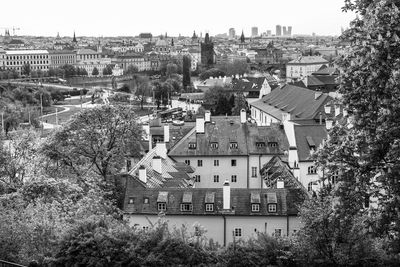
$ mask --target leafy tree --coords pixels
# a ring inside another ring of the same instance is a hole
[[[124,163],[124,157],[127,155],[134,155],[139,152],[138,143],[142,132],[136,122],[136,115],[130,106],[111,106],[105,105],[91,109],[85,110],[72,118],[70,122],[52,136],[48,140],[44,147],[44,153],[58,166],[62,165],[80,177],[88,170],[92,170],[104,180],[109,176],[113,174],[117,174]]]
[[[50,94],[51,94],[51,98],[54,104],[56,104],[60,101],[63,101],[65,98],[64,94],[59,90],[52,90]]]
[[[246,100],[243,94],[239,93],[239,95],[238,93],[234,99],[234,106],[232,111],[232,115],[236,116],[240,115],[241,110],[243,109],[247,111],[248,109],[247,101]]]
[[[178,66],[176,64],[172,63],[168,63],[166,67],[166,76],[170,77],[172,74],[176,74],[178,71]]]
[[[71,77],[75,75],[77,75],[77,71],[73,65],[66,64],[61,67],[61,69],[62,69],[64,73],[67,78]]]
[[[92,73],[93,76],[95,76],[99,75],[99,71],[96,66],[95,68],[94,66]]]
[[[330,132],[330,138],[319,155],[318,160],[325,171],[328,180],[334,172],[339,172],[338,185],[332,188],[332,194],[339,199],[340,206],[339,210],[346,216],[357,214],[364,206],[365,199],[371,197],[377,199],[378,208],[370,207],[371,211],[379,214],[379,223],[373,225],[373,232],[390,240],[390,252],[395,253],[400,253],[400,215],[398,211],[400,195],[400,184],[398,180],[400,173],[400,107],[399,103],[400,89],[399,83],[400,73],[400,55],[397,48],[400,44],[400,3],[396,1],[374,1],[366,0],[354,1],[346,0],[344,10],[352,10],[361,15],[351,23],[351,28],[341,37],[352,44],[348,49],[337,61],[342,73],[341,77],[340,92],[343,96],[343,104],[350,114],[351,127],[338,125]]]
[[[249,66],[247,62],[243,60],[236,60],[233,62],[229,62],[218,65],[217,68],[219,69],[227,75],[230,76],[235,75],[237,74],[242,75],[248,72],[249,72]]]
[[[103,69],[103,75],[112,75],[113,65],[109,64]]]
[[[205,93],[204,100],[205,98],[205,103],[210,106],[210,110],[213,116],[224,115],[232,115],[232,111],[233,107],[234,99],[233,95],[227,92],[225,87],[215,87],[211,88]]]
[[[132,75],[138,72],[138,67],[135,65],[129,65],[126,71],[126,74],[131,75]]]
[[[143,108],[144,102],[146,98],[146,97],[150,97],[152,93],[152,89],[151,84],[147,81],[145,82],[143,82],[138,86],[136,91],[135,94],[137,96],[140,98],[141,108],[142,110]]]
[[[29,63],[27,63],[22,66],[21,74],[24,75],[29,76],[31,71],[31,67]]]
[[[183,87],[185,88],[191,84],[191,60],[189,56],[184,56],[183,59]]]
[[[123,84],[123,86],[116,91],[118,91],[127,93],[131,93],[131,92],[130,88],[128,84]]]
[[[222,77],[226,75],[227,74],[223,71],[217,68],[214,68],[206,70],[200,74],[200,78],[201,80],[205,80],[211,77],[217,77],[221,76]]]

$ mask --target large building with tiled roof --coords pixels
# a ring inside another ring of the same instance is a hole
[[[272,123],[278,123],[284,121],[292,121],[299,124],[313,124],[321,122],[319,121],[325,122],[326,116],[324,112],[324,105],[331,101],[332,99],[329,95],[293,85],[284,85],[283,87],[277,88],[261,99],[250,104],[251,114],[252,118],[256,121],[258,125],[269,125]]]
[[[229,180],[233,188],[263,188],[265,185],[261,178],[260,171],[261,167],[273,157],[277,155],[285,158],[288,150],[288,142],[283,128],[276,124],[261,127],[247,120],[245,111],[242,109],[241,116],[221,117],[211,117],[209,112],[206,112],[205,118],[196,118],[196,127],[193,129],[170,149],[168,155],[178,161],[195,167],[195,173],[196,187],[204,188],[221,187],[226,178]]]
[[[286,75],[287,81],[293,81],[298,80],[310,75],[314,72],[318,70],[324,65],[328,65],[329,62],[323,58],[318,56],[301,56],[291,61],[286,64]]]
[[[266,189],[231,188],[230,184],[227,180],[221,188],[148,188],[132,179],[128,179],[124,204],[124,217],[130,225],[142,229],[147,229],[158,222],[160,214],[164,214],[170,228],[184,226],[195,236],[203,236],[225,246],[236,240],[254,237],[259,233],[265,233],[270,235],[281,236],[291,235],[300,228],[300,221],[298,217],[299,207],[308,196],[303,188],[286,188],[282,186]]]

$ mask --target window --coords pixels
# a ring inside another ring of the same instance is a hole
[[[134,204],[135,200],[135,198],[134,197],[130,197],[128,203],[129,204]]]
[[[260,204],[252,204],[251,208],[252,206],[252,212],[259,212],[260,210]]]
[[[203,164],[202,160],[198,160],[197,163],[197,164],[198,167],[202,167],[203,165]]]
[[[195,175],[195,182],[200,182],[200,175]]]
[[[158,203],[158,210],[161,211],[166,211],[166,203]]]
[[[190,165],[190,160],[185,160],[185,164]]]
[[[282,229],[275,229],[274,237],[275,236],[276,237],[280,237],[282,233]]]
[[[309,182],[307,188],[308,192],[309,192],[313,191],[313,182]]]
[[[240,228],[235,228],[234,231],[234,236],[237,237],[241,237],[242,235],[242,229]]]
[[[196,143],[189,143],[189,149],[196,149]]]
[[[256,142],[256,146],[257,148],[261,148],[265,147],[265,142]]]
[[[339,176],[339,172],[338,171],[334,171],[331,175],[330,179],[329,177],[329,181],[331,184],[335,184],[337,181]]]
[[[188,203],[183,203],[185,204],[181,204],[181,211],[192,211],[193,209],[193,205]]]
[[[219,175],[214,175],[214,182],[217,183],[219,182]]]
[[[147,197],[146,196],[143,200],[144,205],[145,204],[149,204],[149,198]]]
[[[268,212],[271,213],[275,213],[277,210],[277,206],[276,205],[278,204],[268,204]]]
[[[316,167],[314,166],[309,166],[308,169],[308,174],[316,174]]]
[[[219,166],[219,160],[214,160],[214,166]]]
[[[212,142],[211,141],[210,146],[212,149],[217,149],[218,147],[218,143],[216,142]]]
[[[237,166],[237,162],[236,159],[232,159],[231,162],[231,166]]]
[[[214,204],[210,203],[209,203],[205,205],[205,211],[208,212],[213,212],[214,210]]]
[[[238,143],[236,142],[231,142],[230,145],[230,149],[237,149],[238,147]]]
[[[232,182],[236,183],[237,181],[237,175],[232,175],[231,178],[231,182]]]
[[[257,177],[257,167],[252,167],[252,177]]]
[[[278,146],[277,142],[270,142],[268,143],[269,147],[277,147]]]

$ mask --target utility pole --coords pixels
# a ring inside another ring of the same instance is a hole
[[[41,122],[42,125],[41,130],[43,135],[44,128],[43,119],[43,93],[41,93],[40,96],[41,113],[41,120],[42,124]]]

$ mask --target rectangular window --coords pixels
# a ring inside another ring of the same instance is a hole
[[[185,164],[190,165],[190,160],[185,160]]]
[[[235,228],[234,231],[234,236],[237,237],[241,237],[242,235],[242,229],[240,228]]]
[[[200,175],[195,175],[195,182],[200,182]]]
[[[231,182],[232,182],[236,183],[237,181],[237,176],[236,175],[232,175],[231,178]]]
[[[213,212],[214,210],[214,204],[209,203],[205,205],[205,211],[208,212]]]
[[[275,229],[274,236],[276,237],[280,237],[282,234],[282,229]]]
[[[189,149],[196,149],[196,143],[189,143]]]
[[[238,143],[236,142],[230,142],[230,149],[238,149]]]
[[[277,145],[277,142],[270,142],[267,144],[271,147],[277,147],[278,143]]]
[[[214,160],[214,166],[219,166],[219,160]]]
[[[135,198],[134,197],[130,197],[128,203],[130,204],[134,204],[135,200]]]
[[[308,169],[308,174],[316,174],[317,168],[314,166],[309,166]]]
[[[158,211],[166,211],[166,203],[158,203]]]
[[[268,204],[268,212],[271,213],[276,213],[277,209],[277,208],[276,204]]]
[[[217,183],[219,182],[219,175],[214,175],[214,182]]]
[[[217,149],[218,147],[218,143],[216,142],[212,142],[211,141],[210,146],[212,149]]]
[[[256,146],[257,148],[261,148],[265,147],[265,142],[256,142]]]
[[[185,204],[181,204],[181,211],[192,211],[193,209],[193,205],[188,203],[183,203]]]
[[[237,162],[236,159],[232,159],[231,162],[231,166],[237,166]]]
[[[200,167],[204,166],[203,165],[203,161],[202,160],[198,160],[197,162],[197,166]]]
[[[143,200],[144,205],[145,204],[149,204],[149,198],[147,197],[146,196]]]
[[[259,212],[260,210],[260,204],[254,204],[250,205],[252,206],[252,212]]]
[[[252,176],[250,177],[257,177],[257,167],[252,167]]]

